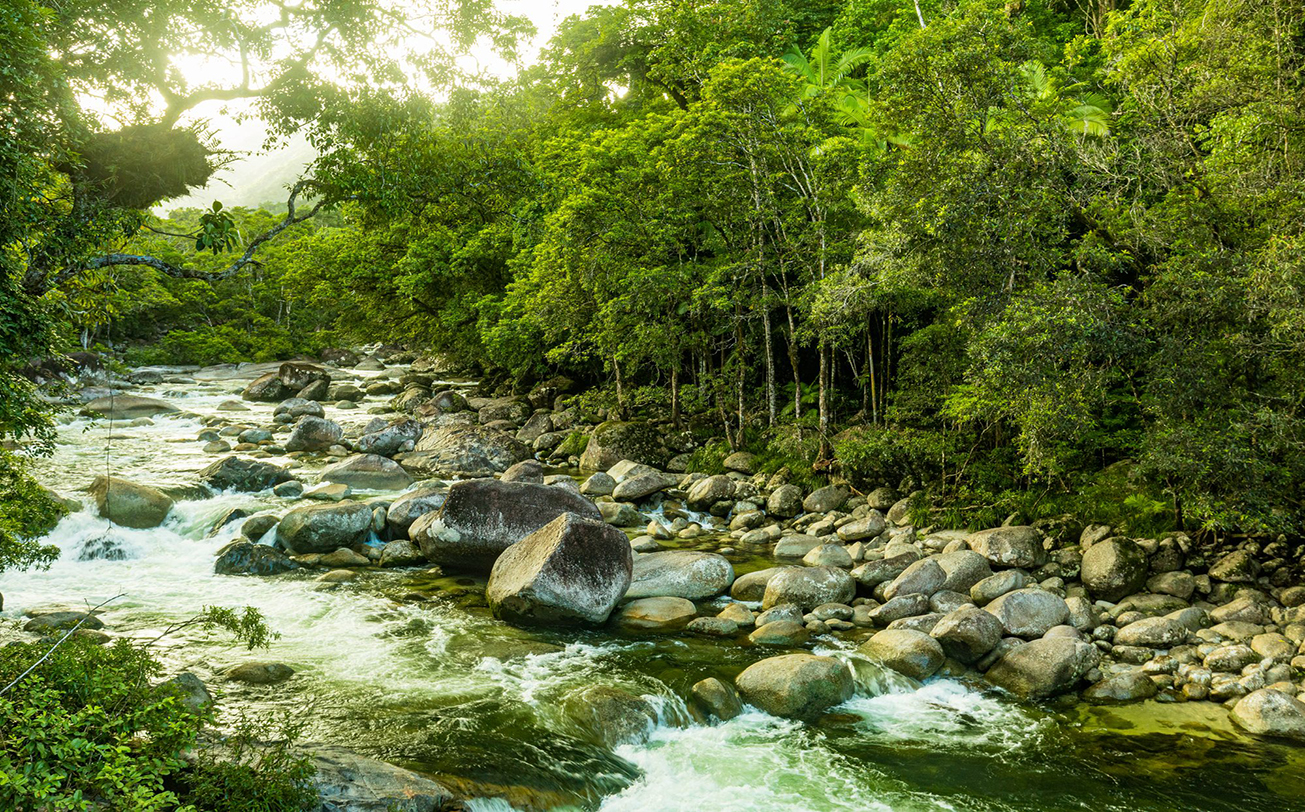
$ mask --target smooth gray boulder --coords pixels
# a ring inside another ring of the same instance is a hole
[[[599,520],[566,512],[503,551],[493,565],[486,590],[486,598],[495,616],[517,625],[600,624],[606,620],[631,583],[632,552],[625,534]]]
[[[747,573],[735,579],[730,589],[731,598],[738,601],[759,602],[763,600],[766,587],[770,579],[787,567],[772,567]]]
[[[810,721],[830,708],[851,698],[854,688],[851,671],[843,661],[832,657],[803,654],[788,654],[759,661],[750,666],[738,675],[734,683],[745,701],[775,716]]]
[[[286,513],[277,526],[277,539],[283,547],[294,554],[329,553],[343,547],[350,547],[365,542],[370,536],[373,519],[372,506],[363,503],[349,502],[345,503],[298,507]]]
[[[860,519],[854,520],[838,528],[837,535],[840,540],[850,542],[874,538],[883,533],[887,526],[886,518],[878,510],[871,510],[868,515]]]
[[[1148,560],[1145,550],[1135,542],[1126,538],[1111,538],[1092,545],[1082,556],[1080,579],[1093,598],[1113,603],[1144,588],[1149,573]]]
[[[251,460],[233,456],[229,456],[215,461],[207,466],[198,473],[199,481],[210,488],[217,490],[234,490],[244,492],[255,492],[265,490],[294,479],[291,473],[283,467],[257,460]]]
[[[657,429],[648,423],[640,421],[608,421],[597,426],[589,438],[580,459],[580,468],[588,471],[607,470],[623,460],[659,467],[665,462],[667,456]]]
[[[698,480],[689,488],[686,501],[690,508],[697,510],[706,510],[718,502],[729,500],[733,497],[737,486],[734,481],[725,475],[717,475]]]
[[[921,594],[931,596],[940,589],[946,581],[947,575],[937,561],[931,558],[925,558],[910,565],[886,586],[883,597],[890,600],[898,595]]]
[[[727,721],[741,714],[743,709],[741,698],[733,686],[711,676],[696,683],[690,688],[690,705],[705,717]]]
[[[231,543],[220,550],[214,566],[215,575],[245,575],[270,576],[298,569],[300,565],[272,546],[243,540]]]
[[[1272,688],[1265,688],[1250,693],[1239,700],[1232,710],[1231,719],[1235,724],[1253,734],[1290,739],[1305,742],[1305,704],[1288,694]]]
[[[437,512],[444,504],[449,493],[442,483],[432,483],[423,485],[412,491],[405,493],[392,502],[387,511],[387,525],[393,537],[400,538],[407,537],[411,526],[420,516]]]
[[[602,521],[602,515],[591,501],[566,489],[537,484],[480,479],[455,482],[450,487],[446,501],[438,514],[421,518],[409,528],[410,537],[418,543],[428,560],[443,565],[488,572],[499,555],[509,547],[565,513],[573,513],[584,517]]]
[[[666,596],[700,600],[720,595],[729,589],[734,580],[733,567],[727,559],[718,554],[693,551],[668,550],[636,556],[633,563],[633,575],[625,596],[629,599]]]
[[[1022,697],[1029,698],[1047,698],[1073,689],[1086,674],[1100,662],[1097,648],[1088,643],[1067,637],[1052,637],[1032,641],[1015,647],[1006,653],[988,670],[986,677],[992,683]]]
[[[988,562],[983,556],[969,549],[964,549],[940,554],[934,558],[947,576],[939,589],[967,594],[973,586],[993,574]]]
[[[1158,692],[1158,687],[1147,675],[1136,669],[1130,669],[1105,678],[1088,687],[1083,693],[1083,700],[1096,705],[1118,705],[1131,703],[1154,697]]]
[[[403,417],[377,430],[366,433],[355,441],[354,446],[359,452],[366,454],[375,454],[388,457],[403,451],[413,450],[424,431],[423,424],[411,418]]]
[[[772,516],[779,518],[793,518],[801,513],[803,497],[801,489],[797,485],[786,484],[780,486],[773,491],[767,499],[766,512]]]
[[[1069,607],[1063,599],[1049,592],[1036,588],[1026,588],[1005,594],[990,603],[984,608],[1001,622],[1008,635],[1028,639],[1040,637],[1052,627],[1065,624],[1069,617]]]
[[[1189,630],[1186,625],[1175,619],[1168,617],[1143,618],[1129,624],[1116,632],[1113,642],[1117,645],[1135,646],[1160,649],[1168,649],[1186,642],[1189,635]]]
[[[415,451],[404,456],[401,462],[409,470],[426,474],[474,476],[488,476],[503,472],[516,463],[532,458],[532,453],[529,447],[507,434],[485,426],[461,423],[457,423],[436,427],[427,427],[415,447]]]
[[[544,484],[543,468],[537,460],[529,459],[516,463],[508,468],[500,477],[500,481],[507,482],[524,482],[538,484]]]
[[[826,603],[850,603],[856,592],[856,583],[846,571],[830,567],[794,567],[781,569],[768,580],[763,597],[763,609],[768,609],[788,602],[807,610]]]
[[[343,428],[333,421],[308,415],[298,419],[284,445],[287,452],[304,451],[314,452],[326,450],[340,443],[344,435]]]
[[[686,599],[673,597],[654,597],[633,600],[621,607],[614,617],[615,624],[621,629],[638,632],[662,632],[677,631],[686,627],[698,614],[693,602]]]
[[[977,532],[968,537],[967,542],[971,549],[981,555],[993,566],[1005,567],[1034,568],[1044,563],[1046,558],[1041,535],[1035,528],[1028,526],[1009,526],[989,529]]]
[[[942,665],[946,656],[940,643],[928,634],[906,629],[889,629],[877,633],[858,650],[870,659],[916,680],[923,680],[933,675]]]
[[[677,486],[679,479],[676,475],[657,472],[640,474],[624,479],[617,484],[611,494],[614,499],[619,501],[636,502],[642,500],[659,492]]]
[[[158,489],[119,478],[99,475],[92,482],[88,490],[95,500],[99,515],[123,527],[142,529],[157,527],[166,519],[174,504],[173,499]]]
[[[976,607],[971,606],[959,608],[945,615],[932,629],[931,634],[939,643],[946,655],[964,664],[973,664],[995,648],[1001,640],[1004,630],[1001,622],[992,614]]]
[[[311,781],[318,798],[314,812],[437,812],[454,807],[460,801],[453,792],[426,776],[374,759],[365,757],[341,747],[322,745],[311,745],[312,763],[315,771]]]
[[[385,457],[374,454],[355,454],[326,467],[321,473],[321,481],[346,485],[354,489],[381,490],[401,490],[411,486],[414,480],[411,475],[397,463]]]
[[[180,412],[179,408],[172,404],[158,399],[134,395],[114,394],[116,395],[97,398],[86,403],[82,408],[82,413],[88,415],[97,415],[108,420],[128,420]]]

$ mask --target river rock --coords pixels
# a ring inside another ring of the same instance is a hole
[[[807,496],[803,502],[803,509],[809,513],[827,513],[840,508],[847,500],[849,493],[846,488],[840,485],[830,485],[818,489]]]
[[[279,550],[271,546],[249,541],[236,541],[222,548],[215,562],[214,573],[221,575],[245,575],[268,576],[283,573],[299,568],[299,564],[292,560]]]
[[[543,468],[537,460],[529,459],[517,463],[509,467],[500,477],[500,481],[507,482],[523,482],[537,484],[544,484]]]
[[[678,484],[678,479],[675,475],[656,472],[641,474],[624,479],[617,484],[611,494],[613,498],[619,501],[636,502],[644,499],[666,489],[674,487]]]
[[[999,572],[976,583],[969,592],[972,601],[979,606],[985,606],[992,601],[1008,593],[1025,587],[1030,582],[1024,571],[1011,569]]]
[[[438,511],[445,504],[448,494],[442,483],[424,484],[417,489],[403,494],[394,501],[387,510],[387,525],[393,537],[407,537],[411,525],[421,516]]]
[[[856,583],[848,573],[840,569],[829,567],[795,567],[781,569],[768,580],[763,597],[763,609],[769,609],[780,604],[792,603],[806,610],[826,603],[850,603],[855,595]]]
[[[596,505],[604,521],[611,525],[618,527],[636,527],[644,524],[647,520],[631,503],[604,501]]]
[[[754,631],[749,634],[749,641],[756,645],[783,647],[795,647],[803,645],[809,640],[810,634],[809,630],[799,621],[790,619],[781,619],[757,625]]]
[[[1091,546],[1083,555],[1080,573],[1081,580],[1095,599],[1115,602],[1140,590],[1145,584],[1149,572],[1146,551],[1131,539],[1117,537],[1102,541]]]
[[[884,591],[884,597],[890,600],[898,595],[917,594],[931,596],[941,588],[947,577],[941,566],[933,558],[926,558],[912,564],[892,581],[888,583]]]
[[[608,421],[597,426],[589,438],[580,460],[580,468],[591,471],[606,470],[624,460],[628,460],[659,468],[663,466],[667,456],[658,431],[648,423],[640,421]]]
[[[354,489],[383,490],[402,490],[410,486],[413,482],[412,476],[396,462],[385,457],[374,454],[356,454],[326,467],[321,474],[322,481],[346,485]]]
[[[683,598],[667,597],[654,597],[634,600],[624,605],[614,617],[617,627],[631,631],[647,631],[662,632],[675,631],[685,628],[698,612],[692,601]]]
[[[1101,705],[1113,705],[1126,704],[1152,698],[1158,693],[1158,687],[1147,675],[1136,669],[1130,669],[1103,679],[1087,688],[1083,693],[1083,699],[1092,704]]]
[[[382,568],[416,566],[425,562],[425,557],[421,552],[419,547],[407,538],[388,542],[382,549],[379,563]]]
[[[1001,622],[993,614],[973,606],[959,608],[945,615],[932,629],[931,634],[939,643],[946,655],[964,664],[973,664],[994,649],[1001,640],[1004,630]]]
[[[389,457],[401,452],[415,449],[417,443],[421,438],[425,428],[421,423],[411,418],[403,417],[377,430],[365,433],[355,441],[354,445],[357,451],[366,454],[374,454]]]
[[[103,629],[105,624],[92,613],[77,611],[52,611],[34,615],[23,627],[24,631],[40,634],[51,635],[55,633],[75,629],[99,630]]]
[[[546,525],[564,513],[574,513],[582,517],[601,520],[602,516],[593,503],[581,496],[565,489],[535,484],[482,479],[455,482],[450,488],[444,505],[438,515],[438,522],[421,519],[410,528],[410,534],[431,562],[487,572],[501,553],[511,545]]]
[[[304,416],[325,417],[324,407],[319,402],[300,397],[293,397],[280,402],[273,410],[273,417],[285,416],[282,422],[292,422]]]
[[[743,709],[741,699],[736,689],[731,685],[711,676],[696,683],[690,688],[690,703],[704,717],[728,721],[741,714]]]
[[[1036,568],[1045,562],[1045,551],[1042,544],[1042,537],[1035,528],[1028,526],[1009,526],[989,529],[977,532],[968,537],[967,542],[971,549],[984,557],[991,565],[1003,567]]]
[[[458,799],[450,790],[423,775],[334,746],[312,745],[311,755],[314,771],[311,782],[318,799],[313,812],[440,812],[457,807]]]
[[[1056,637],[1035,640],[1015,647],[1007,652],[988,670],[986,677],[992,683],[1024,698],[1046,698],[1073,689],[1082,678],[1099,663],[1099,653],[1094,645],[1066,637]]]
[[[333,421],[311,416],[304,416],[296,422],[284,445],[286,451],[324,451],[343,440],[343,428]]]
[[[938,555],[935,559],[944,572],[946,577],[940,589],[968,595],[973,586],[993,574],[987,560],[981,555],[969,549],[960,549]]]
[[[369,539],[372,523],[372,508],[365,503],[347,503],[298,507],[286,513],[277,526],[277,539],[282,546],[292,553],[301,555],[311,553],[330,553],[342,547],[351,547]]]
[[[1244,550],[1238,550],[1221,557],[1209,570],[1209,577],[1215,580],[1231,583],[1253,583],[1260,570],[1259,562],[1252,554]]]
[[[868,562],[854,569],[851,574],[858,583],[871,588],[875,587],[882,583],[890,582],[902,574],[909,567],[921,559],[918,551],[912,550],[899,554]]]
[[[278,369],[278,378],[287,389],[297,392],[315,383],[324,382],[329,386],[331,380],[330,371],[318,365],[302,362],[285,362]]]
[[[821,544],[806,553],[802,559],[803,563],[809,566],[828,566],[846,569],[851,568],[853,564],[852,556],[842,544]]]
[[[278,684],[287,680],[295,673],[294,669],[282,663],[268,662],[247,662],[228,668],[223,675],[229,680],[255,685],[265,685]]]
[[[565,512],[543,527],[507,548],[494,563],[486,590],[486,598],[495,616],[519,625],[544,625],[581,623],[603,624],[631,584],[632,552],[624,534],[599,520]]]
[[[1036,588],[1026,588],[1005,594],[988,604],[984,609],[999,619],[1008,635],[1027,639],[1040,637],[1053,627],[1064,624],[1069,616],[1069,610],[1065,600],[1049,592]]]
[[[840,539],[846,542],[851,542],[874,538],[883,533],[887,525],[884,516],[876,510],[871,510],[867,516],[850,522],[838,528],[837,534]]]
[[[692,551],[669,550],[636,556],[633,563],[633,574],[626,597],[631,599],[638,598],[667,596],[698,600],[716,596],[729,589],[734,580],[733,567],[727,559],[718,554]]]
[[[424,473],[475,476],[488,476],[506,471],[510,466],[533,457],[530,448],[509,435],[488,427],[471,424],[451,424],[438,427],[428,427],[416,445],[416,451],[404,457],[402,463],[405,468]]]
[[[657,714],[654,708],[648,701],[621,689],[602,685],[592,685],[577,690],[566,696],[562,703],[565,713],[580,729],[585,738],[609,748],[627,744],[642,744],[648,740],[656,726]]]
[[[142,529],[157,527],[166,519],[174,504],[171,498],[158,489],[132,482],[128,480],[100,475],[94,479],[88,490],[95,500],[99,515],[123,527]]]
[[[201,715],[207,712],[213,705],[213,698],[207,687],[199,677],[190,672],[183,672],[160,684],[159,687],[172,692],[178,699],[192,714]]]
[[[1254,734],[1284,738],[1305,742],[1305,704],[1288,694],[1273,688],[1265,688],[1251,692],[1238,701],[1231,713],[1233,723]]]
[[[795,485],[787,484],[780,486],[773,491],[767,499],[766,512],[771,515],[778,518],[792,518],[802,512],[802,504],[803,498],[801,489]]]
[[[255,379],[242,391],[242,399],[248,401],[277,403],[292,395],[299,390],[289,388],[281,381],[277,372],[269,372]]]
[[[98,415],[108,420],[133,420],[139,418],[180,412],[175,405],[159,399],[133,395],[116,394],[108,397],[95,398],[83,405],[82,414]]]
[[[687,503],[693,510],[706,510],[716,503],[731,499],[735,493],[736,485],[734,481],[725,475],[716,475],[699,480],[690,487],[687,494]]]
[[[1168,617],[1142,618],[1125,626],[1116,633],[1113,641],[1116,645],[1133,646],[1160,649],[1168,649],[1186,642],[1190,631],[1183,623]]]
[[[776,574],[785,569],[798,569],[794,567],[772,567],[744,574],[736,578],[731,587],[730,592],[732,598],[737,601],[758,602],[763,600],[767,584]]]
[[[582,494],[590,496],[598,496],[611,495],[618,483],[607,472],[599,471],[588,477],[579,489]]]
[[[215,490],[234,490],[244,492],[254,492],[261,491],[292,480],[292,476],[285,468],[266,462],[229,456],[211,463],[197,474],[200,482]]]
[[[929,635],[918,631],[899,629],[891,629],[878,632],[858,650],[874,661],[916,680],[923,680],[933,675],[942,665],[945,659],[944,651],[939,642]]]
[[[813,720],[826,710],[851,698],[854,688],[851,671],[845,663],[837,658],[799,653],[769,658],[753,664],[737,676],[735,684],[743,698],[749,703],[775,716],[804,720]]]
[[[801,559],[813,550],[825,543],[820,537],[800,533],[784,536],[776,543],[773,552],[774,557],[778,559]]]

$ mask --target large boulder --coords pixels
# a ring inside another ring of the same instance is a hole
[[[758,602],[763,600],[766,588],[771,578],[786,567],[773,567],[747,573],[736,578],[731,587],[730,592],[732,598],[737,601]]]
[[[940,589],[967,594],[974,585],[982,580],[992,576],[992,571],[986,559],[981,555],[971,550],[963,549],[941,554],[935,558],[947,576]]]
[[[856,583],[846,571],[831,567],[799,567],[785,568],[774,574],[767,582],[763,598],[763,609],[769,609],[782,603],[791,603],[808,610],[826,603],[848,604],[855,597]]]
[[[883,533],[887,526],[886,518],[878,510],[872,510],[864,518],[854,520],[838,528],[837,533],[840,540],[847,542],[852,542],[874,538]]]
[[[734,580],[734,572],[731,563],[721,555],[703,552],[669,550],[636,556],[633,563],[633,575],[626,595],[629,599],[667,596],[698,600],[713,597],[729,589]]]
[[[375,454],[388,457],[400,452],[413,450],[423,435],[424,426],[414,419],[403,417],[377,430],[366,433],[355,442],[354,446],[360,453]]]
[[[1272,688],[1265,688],[1250,693],[1238,701],[1231,713],[1232,722],[1254,734],[1286,738],[1305,742],[1305,704],[1288,694]]]
[[[1117,705],[1135,702],[1154,697],[1159,692],[1156,683],[1140,670],[1130,669],[1105,678],[1088,687],[1083,693],[1083,699],[1092,704],[1101,705]]]
[[[318,800],[313,808],[319,812],[435,812],[456,807],[458,799],[451,791],[428,777],[378,760],[365,757],[341,747],[313,745],[311,749],[314,770],[311,783]]]
[[[325,409],[319,402],[299,397],[292,397],[281,402],[273,409],[273,417],[287,416],[283,422],[292,422],[303,416],[325,417]]]
[[[282,382],[277,372],[269,372],[255,379],[242,391],[242,398],[247,401],[258,402],[278,403],[295,394],[299,389],[291,389]]]
[[[818,489],[807,496],[803,502],[803,507],[806,512],[815,513],[826,513],[840,508],[846,501],[849,495],[848,489],[840,485],[829,485]]]
[[[802,512],[803,495],[801,490],[797,485],[786,484],[780,486],[773,491],[767,499],[766,508],[767,513],[778,518],[792,518]]]
[[[631,583],[632,551],[625,535],[604,522],[565,512],[546,525],[505,550],[493,564],[486,591],[487,600],[496,617],[518,624],[599,624],[604,623]]]
[[[910,565],[886,586],[883,597],[890,600],[898,595],[920,594],[931,596],[941,588],[947,577],[945,572],[935,559],[925,558]]]
[[[387,525],[393,537],[406,537],[412,524],[423,515],[435,513],[442,507],[447,498],[447,490],[442,483],[423,484],[418,489],[401,495],[387,509]]]
[[[735,492],[736,486],[733,480],[723,475],[716,475],[699,480],[692,485],[688,491],[686,500],[690,508],[697,510],[706,510],[718,502],[731,499]]]
[[[330,553],[342,547],[350,547],[367,541],[371,532],[373,512],[372,507],[364,503],[351,502],[338,504],[303,506],[293,509],[285,515],[277,526],[277,539],[284,548],[295,554]]]
[[[745,701],[775,716],[804,720],[813,720],[825,711],[851,698],[854,691],[853,677],[848,666],[837,658],[798,653],[768,658],[753,664],[738,675],[735,684]]]
[[[298,392],[315,383],[323,382],[329,385],[331,378],[330,372],[323,367],[313,364],[301,362],[286,362],[281,365],[277,374],[279,379],[286,388],[294,392]]]
[[[397,463],[387,458],[374,454],[357,454],[324,468],[321,474],[321,481],[346,485],[354,489],[387,490],[401,490],[410,486],[414,481],[411,475]]]
[[[617,484],[612,492],[613,498],[619,501],[637,502],[668,488],[674,487],[679,482],[679,476],[658,472],[640,474],[624,479]]]
[[[969,664],[975,663],[999,644],[1004,632],[1002,623],[993,614],[973,606],[963,606],[945,615],[932,629],[931,634],[939,643],[946,655],[962,663]]]
[[[245,459],[233,456],[228,456],[214,462],[202,469],[198,475],[200,482],[216,490],[235,490],[245,492],[257,492],[291,480],[293,476],[284,468],[267,462]]]
[[[300,565],[272,546],[248,541],[237,541],[224,547],[220,552],[214,566],[215,573],[221,575],[252,575],[265,576],[278,574],[299,568]]]
[[[989,529],[977,532],[968,537],[967,542],[970,548],[981,555],[993,566],[1005,567],[1036,568],[1045,562],[1046,556],[1041,536],[1035,528],[1028,526],[1009,526]]]
[[[1082,556],[1080,579],[1093,598],[1114,602],[1141,590],[1145,585],[1149,572],[1147,555],[1141,546],[1128,538],[1111,538],[1092,545]]]
[[[881,664],[916,680],[923,680],[933,675],[942,665],[945,659],[944,651],[939,642],[929,635],[922,632],[908,629],[889,629],[877,633],[859,649],[861,653]]]
[[[602,516],[592,502],[566,489],[537,484],[484,479],[454,482],[443,507],[435,517],[424,517],[411,525],[410,535],[430,561],[440,564],[487,572],[504,550],[565,513],[602,521]]]
[[[1116,633],[1114,640],[1115,645],[1137,646],[1146,648],[1168,649],[1186,642],[1190,632],[1188,628],[1178,620],[1167,616],[1140,619],[1125,626]]]
[[[1004,594],[991,602],[983,609],[999,619],[1008,635],[1027,639],[1040,637],[1053,627],[1065,624],[1069,617],[1069,608],[1065,600],[1054,594],[1038,588],[1026,588]]]
[[[589,685],[569,693],[561,704],[568,719],[576,725],[582,738],[609,748],[614,748],[626,744],[642,744],[648,740],[656,727],[657,719],[656,709],[649,701],[618,688],[602,685]]]
[[[340,443],[344,435],[343,428],[335,422],[306,414],[296,422],[284,445],[286,451],[324,451]]]
[[[1016,646],[999,659],[987,672],[986,677],[993,684],[1025,698],[1046,698],[1073,689],[1084,676],[1099,663],[1099,653],[1093,645],[1071,637],[1047,637]]]
[[[527,446],[507,434],[485,426],[470,424],[451,424],[439,427],[428,427],[417,443],[415,452],[406,456],[402,461],[405,468],[425,473],[468,476],[489,476],[506,471],[512,465],[532,457],[532,452]]]
[[[112,395],[91,400],[83,406],[82,413],[90,415],[97,415],[110,420],[130,420],[143,417],[151,417],[161,414],[175,413],[181,411],[175,406],[165,401],[153,398],[131,395]]]
[[[173,500],[160,490],[119,478],[100,475],[94,479],[89,489],[96,502],[99,515],[123,527],[136,528],[153,528],[163,523],[174,505]]]
[[[656,429],[648,423],[640,421],[608,421],[596,427],[590,437],[580,460],[580,468],[591,471],[607,470],[624,459],[660,468],[664,466],[667,455],[660,436]]]

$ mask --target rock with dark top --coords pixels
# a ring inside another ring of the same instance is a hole
[[[324,451],[332,446],[340,443],[344,436],[343,428],[333,421],[311,416],[304,416],[297,421],[284,445],[286,451]]]
[[[589,438],[580,462],[580,468],[587,470],[607,470],[624,459],[657,467],[663,467],[667,455],[658,431],[648,423],[639,421],[622,422],[608,421],[597,426]]]
[[[1046,556],[1040,533],[1032,526],[1010,526],[989,529],[977,532],[968,537],[967,542],[971,549],[983,556],[992,566],[1007,567],[1034,568],[1045,562]]]
[[[1146,553],[1140,545],[1130,539],[1120,537],[1105,540],[1093,545],[1083,554],[1080,573],[1081,581],[1094,599],[1115,602],[1142,589],[1150,573]]]
[[[428,560],[443,565],[488,572],[499,555],[509,547],[565,513],[602,521],[601,514],[591,501],[566,489],[536,484],[482,479],[455,482],[450,488],[445,504],[435,518],[424,517],[410,527],[410,537],[418,543]]]
[[[565,513],[502,552],[493,565],[486,590],[486,599],[497,617],[516,624],[534,625],[599,624],[605,621],[630,584],[633,553],[624,534],[600,520]]]
[[[329,385],[331,378],[330,372],[326,369],[315,364],[299,362],[287,362],[282,364],[278,370],[278,377],[287,389],[297,392],[316,382],[324,382]]]
[[[104,629],[104,623],[93,614],[79,611],[57,611],[40,614],[32,617],[23,627],[25,631],[43,634],[52,634],[56,632],[65,632],[74,628],[94,630]]]
[[[277,538],[279,543],[292,553],[299,554],[332,552],[342,547],[351,547],[367,540],[371,532],[373,519],[373,508],[365,503],[349,502],[336,504],[301,506],[286,513],[277,526]]]
[[[255,379],[242,391],[242,399],[253,402],[280,402],[294,394],[299,389],[292,389],[283,384],[277,372],[269,372]]]
[[[244,492],[255,492],[265,490],[281,483],[290,481],[294,478],[285,468],[263,461],[244,459],[232,455],[211,463],[199,472],[198,477],[200,482],[216,490],[234,490]]]
[[[427,474],[455,474],[469,476],[486,476],[504,472],[515,463],[531,458],[531,449],[510,435],[484,426],[462,423],[432,428],[428,427],[416,445],[416,450],[402,459],[402,465],[412,471]]]
[[[237,541],[224,547],[219,553],[214,568],[215,573],[221,575],[248,575],[267,576],[279,574],[300,568],[299,564],[292,560],[279,550],[269,545],[260,544],[249,541]]]
[[[400,452],[413,450],[422,436],[424,429],[423,425],[416,420],[404,417],[375,430],[363,434],[353,445],[361,453],[392,456]]]
[[[295,673],[294,669],[282,663],[268,662],[247,662],[228,668],[223,675],[229,680],[254,685],[267,685],[278,684],[287,680]]]

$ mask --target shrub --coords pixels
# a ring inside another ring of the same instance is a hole
[[[46,566],[59,555],[56,547],[42,545],[34,539],[51,530],[68,511],[24,471],[21,459],[9,452],[0,449],[0,572],[10,568],[25,568],[31,566]]]

